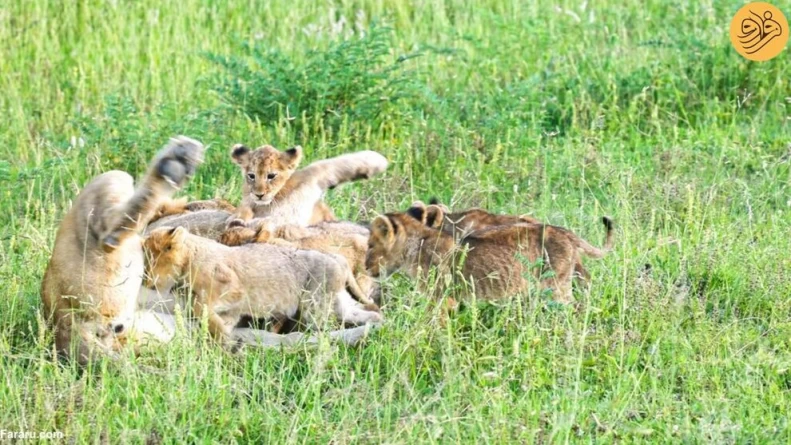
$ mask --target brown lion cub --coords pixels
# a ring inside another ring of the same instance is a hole
[[[191,234],[183,227],[173,228],[164,227],[153,230],[143,244],[147,255],[147,285],[165,294],[178,282],[183,282],[191,288],[194,296],[193,307],[194,316],[199,318],[205,313],[208,318],[208,327],[212,336],[227,346],[235,347],[230,333],[242,317],[285,319],[295,317],[299,312],[302,322],[309,326],[321,326],[326,315],[333,310],[338,320],[348,324],[358,325],[381,322],[382,318],[378,312],[359,306],[352,298],[351,293],[360,299],[362,295],[346,262],[342,257],[328,255],[318,252],[268,244],[248,244],[236,247],[231,247]]]
[[[541,224],[541,221],[529,215],[522,215],[518,216],[503,214],[495,214],[480,208],[472,208],[461,211],[452,212],[443,204],[439,203],[436,198],[432,198],[429,204],[438,206],[442,211],[442,218],[435,219],[426,217],[424,212],[427,206],[422,202],[418,201],[414,202],[409,210],[411,212],[416,212],[416,209],[421,209],[417,215],[417,219],[425,218],[428,226],[439,229],[452,235],[458,239],[476,230],[489,228],[494,226],[518,224],[524,223]]]
[[[368,229],[358,224],[340,221],[325,222],[307,227],[288,225],[273,227],[264,220],[256,219],[245,225],[241,220],[234,220],[220,237],[218,242],[230,246],[236,246],[253,242],[278,244],[343,256],[350,266],[357,282],[364,295],[372,298],[362,303],[373,303],[378,304],[378,287],[365,269],[365,256],[367,248],[367,243],[370,233]]]
[[[473,292],[482,299],[499,299],[527,289],[528,281],[525,277],[528,273],[540,279],[540,289],[553,288],[553,298],[559,302],[567,303],[572,301],[571,286],[573,268],[582,254],[601,259],[612,246],[612,221],[608,218],[602,218],[607,230],[606,242],[603,249],[596,248],[566,229],[542,224],[522,223],[479,230],[456,242],[451,234],[428,226],[428,221],[443,221],[444,213],[440,206],[430,205],[424,209],[413,208],[403,213],[390,213],[376,218],[372,223],[366,258],[366,268],[372,276],[388,275],[400,270],[413,278],[426,277],[432,266],[438,266],[441,276],[455,280],[460,274],[471,286],[463,292],[464,296]],[[540,259],[543,263],[542,267],[529,268]],[[551,270],[554,276],[541,278],[544,273]],[[524,264],[518,256],[523,257],[529,264]],[[444,289],[435,289],[440,294]]]
[[[495,214],[480,208],[472,208],[461,211],[452,212],[443,204],[439,203],[436,198],[431,198],[430,204],[439,206],[443,210],[444,217],[435,219],[423,213],[426,207],[422,201],[415,201],[408,212],[417,212],[416,217],[419,221],[422,217],[427,226],[439,229],[454,236],[454,239],[458,240],[477,230],[487,229],[492,227],[526,223],[537,224],[543,224],[538,219],[526,214],[517,216],[505,214]],[[590,282],[590,274],[581,262],[581,257],[574,266],[575,278],[579,279],[581,284],[586,285]],[[422,211],[414,209],[423,209]]]
[[[94,352],[110,352],[118,349],[128,336],[150,335],[159,339],[168,335],[158,330],[156,323],[148,324],[144,320],[155,320],[149,314],[137,310],[137,299],[141,286],[144,267],[144,258],[140,233],[162,203],[184,184],[202,161],[204,148],[200,142],[182,136],[172,139],[153,160],[146,175],[136,189],[132,177],[123,171],[112,171],[99,175],[84,187],[61,224],[56,237],[55,244],[41,287],[41,295],[45,314],[54,325],[56,350],[62,356],[75,358],[84,364]]]
[[[243,199],[234,217],[247,221],[253,218],[269,217],[274,225],[289,224],[303,226],[336,219],[331,211],[322,200],[326,191],[349,181],[370,178],[384,171],[388,165],[388,161],[381,155],[372,151],[361,151],[315,162],[302,169],[297,170],[302,158],[302,148],[297,146],[281,152],[268,144],[253,151],[241,144],[236,144],[231,151],[231,156],[234,162],[240,166],[244,178]]]

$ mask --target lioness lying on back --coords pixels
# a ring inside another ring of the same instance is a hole
[[[187,284],[194,296],[192,313],[199,318],[206,313],[210,334],[227,346],[234,346],[230,334],[242,316],[248,315],[254,318],[273,318],[279,320],[294,318],[299,312],[302,322],[309,326],[321,326],[326,315],[333,311],[339,320],[345,323],[359,325],[381,321],[381,315],[371,307],[361,307],[352,298],[350,291],[358,298],[363,298],[348,265],[342,257],[328,255],[319,252],[267,244],[249,244],[237,247],[231,247],[188,233],[185,228],[164,228],[154,229],[146,239],[144,245],[148,261],[146,269],[149,285],[166,294],[178,281]]]
[[[372,276],[388,275],[400,270],[413,278],[426,277],[433,265],[439,267],[440,276],[456,280],[460,274],[471,285],[461,293],[466,296],[473,290],[478,297],[484,299],[499,299],[524,290],[528,287],[527,273],[539,278],[540,289],[552,288],[554,300],[565,303],[572,301],[571,289],[572,271],[582,254],[595,258],[602,258],[612,246],[612,224],[609,218],[602,219],[608,231],[604,249],[594,247],[568,230],[550,225],[522,223],[479,230],[463,238],[457,243],[452,234],[427,226],[431,221],[442,221],[444,213],[440,207],[433,205],[424,208],[413,208],[403,213],[390,213],[376,218],[371,225],[371,233],[366,259],[366,268]],[[544,265],[531,268],[540,258]],[[543,274],[550,270],[554,273],[546,279]],[[435,291],[440,294],[445,289],[439,288]],[[529,263],[525,264],[518,256]]]
[[[232,148],[231,155],[234,162],[240,166],[244,179],[242,201],[234,217],[247,221],[253,218],[268,217],[274,225],[291,224],[302,226],[335,219],[330,210],[322,200],[327,189],[331,189],[345,182],[370,178],[384,171],[388,165],[387,160],[378,153],[371,151],[361,151],[314,162],[303,169],[297,170],[302,158],[302,148],[297,146],[281,152],[272,146],[265,145],[253,151],[243,145],[238,144]]]
[[[152,161],[146,175],[136,188],[132,177],[125,172],[112,171],[99,175],[83,188],[59,227],[54,248],[41,287],[44,315],[54,324],[56,349],[60,355],[75,358],[82,364],[97,351],[106,353],[119,349],[128,338],[151,337],[165,341],[172,335],[157,324],[157,318],[153,313],[137,310],[137,297],[141,286],[144,264],[140,233],[162,203],[184,184],[202,161],[204,147],[200,142],[184,137],[173,138]]]
[[[352,270],[356,280],[363,293],[372,299],[374,303],[379,304],[378,286],[366,271],[364,262],[368,238],[370,234],[368,229],[358,224],[340,221],[324,222],[307,227],[303,227],[292,225],[283,225],[275,228],[264,219],[255,219],[246,225],[240,220],[233,221],[228,229],[218,238],[220,243],[230,246],[236,246],[252,242],[277,244],[320,251],[324,253],[341,255],[345,258]]]

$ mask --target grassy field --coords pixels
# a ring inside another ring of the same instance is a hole
[[[0,4],[0,391],[0,430],[62,431],[70,442],[434,443],[477,442],[789,442],[791,403],[791,258],[791,64],[787,50],[769,63],[744,61],[730,46],[727,26],[742,1],[620,1],[422,0],[411,5],[397,0],[248,2],[120,0],[13,0]],[[604,260],[586,262],[594,278],[589,292],[577,292],[577,308],[558,307],[539,296],[500,305],[470,307],[441,328],[410,280],[395,276],[386,281],[386,325],[358,349],[339,346],[256,351],[230,356],[200,338],[185,338],[156,354],[144,355],[125,364],[101,363],[81,372],[52,358],[52,338],[41,322],[39,287],[59,221],[82,186],[95,174],[119,167],[139,176],[151,155],[174,134],[187,134],[210,145],[206,162],[184,194],[193,198],[240,198],[240,176],[227,155],[231,144],[304,145],[307,162],[358,149],[374,149],[388,156],[392,166],[382,177],[337,189],[326,198],[339,217],[361,221],[435,195],[456,209],[477,204],[499,212],[526,213],[572,229],[598,245],[603,237],[599,217],[610,214],[617,223],[616,250]],[[791,3],[777,1],[773,3],[791,15]]]

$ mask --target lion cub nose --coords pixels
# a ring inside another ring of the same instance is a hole
[[[262,199],[264,196],[264,194],[255,194],[255,195],[258,199]]]

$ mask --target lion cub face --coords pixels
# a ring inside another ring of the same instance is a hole
[[[248,199],[256,204],[269,205],[284,186],[297,168],[302,158],[302,147],[296,146],[282,152],[271,146],[265,145],[255,150],[251,150],[242,144],[237,144],[232,148],[231,155],[234,162],[240,166],[244,178],[243,199]]]
[[[182,273],[188,257],[188,252],[184,242],[187,231],[182,227],[175,228],[163,227],[152,231],[144,242],[144,249],[146,261],[146,273],[145,286],[163,291],[168,291]]]
[[[408,265],[409,258],[408,254],[411,249],[419,248],[416,243],[410,242],[419,237],[428,228],[409,214],[392,213],[376,217],[371,224],[367,250],[365,260],[365,268],[371,276],[376,277],[381,275],[388,276]]]

